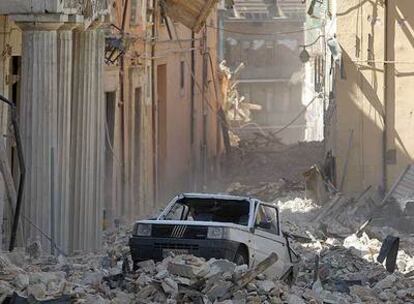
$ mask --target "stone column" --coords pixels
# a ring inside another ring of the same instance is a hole
[[[104,128],[103,72],[104,56],[104,41],[103,34],[100,30],[91,29],[84,31],[74,31],[74,52],[72,104],[71,137],[71,190],[73,194],[71,200],[73,224],[71,239],[72,250],[94,250],[100,247],[101,243],[103,190],[103,176]]]
[[[95,102],[97,111],[96,129],[97,131],[96,142],[97,150],[96,148],[97,170],[96,181],[97,185],[96,190],[95,219],[94,220],[95,236],[94,241],[98,248],[101,244],[102,232],[104,201],[104,185],[105,177],[104,179],[105,169],[105,155],[106,139],[105,135],[106,127],[105,129],[106,117],[106,104],[104,90],[104,69],[105,47],[105,35],[103,30],[97,29],[95,67],[95,72],[97,76],[95,80],[97,89]]]
[[[62,24],[62,17],[57,15],[47,16],[26,15],[13,17],[17,24],[22,30],[22,69],[20,114],[19,118],[26,166],[26,182],[24,192],[24,214],[38,227],[45,233],[53,237],[53,223],[56,219],[53,210],[55,202],[55,197],[53,193],[56,189],[56,167],[57,127],[57,88],[58,84],[57,71],[57,30]],[[40,234],[38,230],[29,225],[28,222],[24,222],[27,237],[32,239],[41,238],[45,249],[51,246],[50,242]]]
[[[55,222],[55,235],[56,241],[65,251],[69,251],[69,233],[72,223],[70,217],[70,142],[71,120],[72,87],[73,45],[73,30],[77,24],[76,22],[67,22],[58,30],[57,37],[58,82],[57,103],[57,158],[57,166],[58,176],[56,185],[57,191],[56,195]]]

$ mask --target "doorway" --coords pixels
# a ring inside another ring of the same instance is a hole
[[[168,194],[167,187],[166,169],[167,161],[167,64],[163,64],[157,66],[157,145],[158,149],[157,154],[157,177],[158,183],[157,187],[158,197],[161,201],[165,200]]]

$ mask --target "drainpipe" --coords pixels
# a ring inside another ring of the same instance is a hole
[[[9,105],[11,109],[11,121],[15,137],[17,151],[18,161],[19,159],[20,178],[18,188],[16,207],[13,220],[12,229],[9,247],[9,251],[13,251],[15,247],[17,235],[17,232],[19,224],[20,216],[22,205],[23,192],[25,183],[26,171],[25,163],[23,153],[23,148],[20,133],[17,116],[17,108],[15,103],[0,95],[0,100],[5,103]]]
[[[223,29],[224,27],[225,10],[219,10],[218,16],[219,16],[218,28],[220,28],[217,30],[218,34],[218,41],[219,39],[218,48],[218,57],[221,62],[224,58],[224,31],[219,29]]]
[[[191,182],[192,184],[193,190],[197,190],[196,189],[197,182],[196,184],[195,174],[197,167],[195,164],[196,157],[195,156],[195,146],[194,148],[195,140],[195,81],[194,77],[191,77],[191,91],[190,104],[191,102],[190,109],[190,137],[191,157],[192,161],[191,162],[192,166],[191,170],[193,178]],[[195,34],[192,30],[191,41],[191,75],[195,75]]]
[[[389,34],[388,36],[389,14],[389,1],[385,0],[384,8],[385,10],[385,16],[384,39],[384,93],[383,97],[384,109],[383,117],[384,125],[383,129],[382,150],[383,155],[382,160],[382,186],[384,193],[387,191],[387,162],[386,158],[387,152],[387,135],[388,137],[387,130],[387,111],[388,101],[387,103],[388,95],[388,82],[389,76],[388,63],[388,40]]]
[[[206,186],[207,176],[207,118],[206,92],[207,84],[207,80],[208,82],[207,75],[207,29],[208,28],[204,27],[203,32],[203,37],[202,42],[203,40],[202,57],[203,62],[202,87],[202,113],[203,117],[202,138],[202,171],[203,177],[202,175],[203,191]]]
[[[120,95],[119,99],[121,122],[120,120],[121,128],[121,149],[123,157],[121,157],[121,163],[124,159],[125,155],[125,111],[124,112],[125,98],[124,78],[125,72],[125,58],[123,54],[120,58],[119,69],[119,83]],[[126,172],[125,163],[123,163],[123,167],[121,172],[122,182],[122,187],[125,191],[121,191],[121,195],[123,203],[121,207],[121,213],[123,217],[126,211],[125,209],[127,196],[126,195],[125,187],[126,183]],[[121,34],[123,37],[126,29],[126,22],[127,14],[128,10],[129,0],[126,0],[124,4],[122,17],[121,24]]]
[[[156,0],[152,0],[152,22],[151,45],[151,83],[152,105],[152,135],[153,153],[153,190],[154,206],[156,206],[158,197],[158,156],[157,133],[157,118],[158,106],[156,98],[155,81],[155,47],[156,25],[156,9],[157,2]]]

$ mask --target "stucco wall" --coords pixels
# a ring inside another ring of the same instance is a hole
[[[413,118],[411,113],[414,109],[410,96],[414,82],[413,45],[414,3],[408,0],[402,1],[388,1],[389,11],[387,21],[383,1],[365,2],[346,0],[348,1],[337,1],[337,38],[343,50],[343,68],[338,70],[336,81],[336,121],[330,128],[330,133],[335,136],[327,142],[327,148],[332,149],[337,159],[337,182],[341,182],[345,171],[344,191],[349,192],[361,191],[369,185],[380,188],[384,186],[389,188],[404,167],[411,161],[414,154],[414,138],[412,134]],[[384,64],[385,36],[385,24],[387,24],[388,36],[388,63]],[[386,152],[383,154],[384,116],[386,116],[387,133]],[[384,172],[383,159],[387,159],[385,185],[383,176]],[[384,87],[387,91],[386,110],[384,100]],[[353,133],[349,153],[348,149],[352,131]],[[384,69],[387,77],[388,81],[384,81]],[[346,170],[345,165],[348,158],[349,154],[349,162]],[[394,60],[400,62],[394,64]]]
[[[158,42],[156,46],[156,66],[165,65],[167,74],[166,91],[166,147],[164,163],[164,168],[159,170],[159,176],[161,188],[159,192],[160,202],[180,192],[203,189],[203,153],[206,153],[205,169],[207,182],[210,175],[214,173],[219,156],[222,151],[221,136],[218,131],[217,126],[218,122],[217,113],[221,99],[217,79],[212,79],[217,72],[217,32],[211,28],[207,28],[206,50],[211,54],[211,65],[208,55],[206,55],[205,95],[203,99],[203,54],[202,31],[195,35],[194,49],[195,63],[194,75],[191,71],[191,31],[178,23],[173,23],[169,21],[173,39],[169,38],[167,28],[164,23],[159,25]],[[207,19],[207,24],[216,27],[217,23],[216,11]],[[194,107],[192,112],[191,107],[192,81],[194,77]],[[184,85],[181,89],[181,64],[183,64],[184,78]],[[206,147],[203,147],[204,135],[206,140]],[[193,128],[193,143],[190,137]],[[177,33],[180,43],[177,42],[176,35]],[[217,87],[217,96],[214,92]],[[206,122],[204,128],[203,118]]]
[[[113,162],[112,189],[105,189],[110,192],[111,201],[107,202],[109,219],[110,222],[115,218],[123,218],[127,220],[132,220],[143,217],[153,211],[153,164],[154,160],[152,148],[152,109],[151,84],[148,75],[150,58],[144,54],[149,53],[149,48],[145,48],[144,38],[146,34],[146,15],[145,1],[137,0],[135,10],[131,9],[132,1],[128,1],[128,7],[126,12],[124,24],[126,33],[125,37],[128,45],[127,54],[123,60],[124,67],[122,72],[120,68],[120,61],[113,65],[107,65],[105,72],[105,92],[115,92],[116,96],[114,135],[114,143],[112,148],[107,145]],[[112,13],[113,22],[118,28],[122,27],[124,1],[116,1],[113,6]],[[141,89],[141,98],[136,100],[135,91]],[[112,29],[114,35],[120,37],[120,31]]]
[[[388,55],[388,60],[397,62],[394,64],[389,64],[387,85],[388,89],[387,118],[387,150],[391,152],[394,148],[396,152],[396,164],[390,162],[387,168],[388,186],[391,186],[394,181],[406,167],[408,163],[413,161],[414,153],[414,104],[413,100],[414,78],[414,2],[409,0],[389,0],[389,21],[388,38],[389,42]]]

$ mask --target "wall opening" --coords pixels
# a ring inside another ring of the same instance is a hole
[[[135,122],[134,127],[135,140],[134,147],[135,145],[134,162],[134,172],[133,177],[134,175],[135,193],[137,198],[141,197],[140,196],[141,174],[141,117],[142,95],[142,89],[142,87],[135,88],[134,96],[135,108],[135,114],[134,112],[135,117],[134,122]]]
[[[15,102],[17,109],[17,113],[20,113],[21,104],[20,97],[20,83],[19,79],[21,79],[21,56],[12,56],[10,67],[12,78],[12,84],[10,88],[10,94],[11,100]],[[9,141],[7,145],[10,147],[10,156],[12,176],[14,178],[16,190],[17,189],[18,183],[19,174],[20,174],[16,147],[14,142]]]
[[[104,200],[105,204],[104,215],[104,221],[106,228],[112,220],[114,215],[114,211],[112,207],[114,200],[113,182],[114,168],[114,153],[113,149],[114,145],[115,123],[116,99],[116,92],[115,91],[111,92],[105,92],[106,113],[105,128],[106,137],[105,152],[105,187]]]
[[[163,64],[157,66],[157,101],[158,105],[157,107],[158,111],[157,116],[157,139],[158,151],[157,160],[158,168],[157,172],[158,180],[158,196],[161,201],[165,200],[169,194],[167,190],[166,166],[167,158],[167,64]]]

